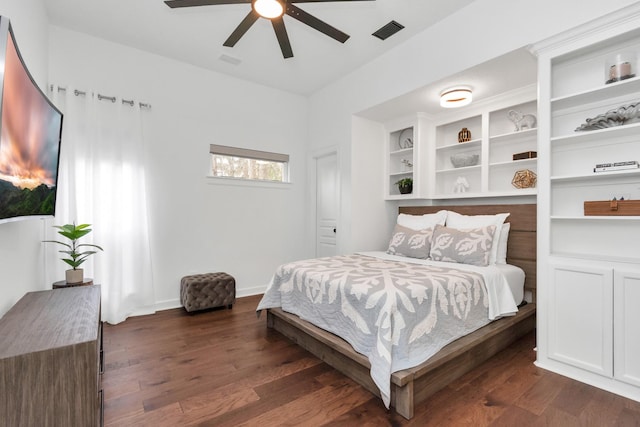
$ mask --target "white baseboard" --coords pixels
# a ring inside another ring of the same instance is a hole
[[[236,297],[238,298],[251,296],[263,294],[266,291],[267,285],[262,286],[254,287],[253,288],[236,290]],[[160,311],[178,308],[182,307],[179,299],[169,299],[171,300],[157,301],[155,304],[155,310]]]
[[[257,295],[262,294],[266,291],[267,285],[262,285],[264,286],[255,287],[247,289],[236,290],[236,296],[239,297],[244,297]]]
[[[155,307],[156,311],[161,311],[165,310],[178,308],[182,307],[182,306],[179,299],[170,299],[172,300],[158,301],[156,302]]]

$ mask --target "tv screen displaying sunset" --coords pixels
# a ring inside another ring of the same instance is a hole
[[[33,82],[25,69],[9,31],[5,57],[0,138],[0,219],[28,215],[52,215],[55,210],[55,199],[57,176],[60,132],[62,116],[48,101]]]

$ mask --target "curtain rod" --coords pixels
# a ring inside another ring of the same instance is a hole
[[[114,104],[118,99],[114,96],[109,96],[103,95],[98,93],[97,96],[99,101],[106,100],[110,101]],[[49,89],[53,92],[55,88],[59,92],[66,92],[67,88],[60,86],[55,86],[51,84]],[[129,100],[123,99],[121,100],[122,104],[126,104],[132,107],[134,106],[135,102],[133,99]],[[73,92],[75,96],[85,96],[88,92],[75,89]],[[151,109],[151,103],[139,102],[138,104],[140,108]]]

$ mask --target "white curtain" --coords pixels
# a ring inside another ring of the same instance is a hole
[[[131,105],[119,97],[108,99],[112,94],[84,89],[80,92],[69,87],[62,91],[53,85],[51,99],[64,113],[56,211],[52,226],[75,222],[92,224],[92,232],[80,241],[100,245],[105,250],[90,257],[83,265],[85,277],[93,278],[95,284],[101,284],[102,300],[102,319],[113,324],[121,322],[131,315],[154,313],[155,298],[152,277],[145,181],[143,122],[151,112],[149,108],[142,108],[137,100]],[[61,280],[67,267],[60,259],[59,245],[47,244],[45,267],[47,278],[52,281]],[[46,239],[61,238],[53,227],[47,227]]]

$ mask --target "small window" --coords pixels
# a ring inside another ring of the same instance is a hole
[[[236,178],[240,179],[253,180],[283,182],[289,182],[289,175],[288,170],[289,156],[284,154],[210,144],[210,149],[212,164],[212,176],[217,177]]]

